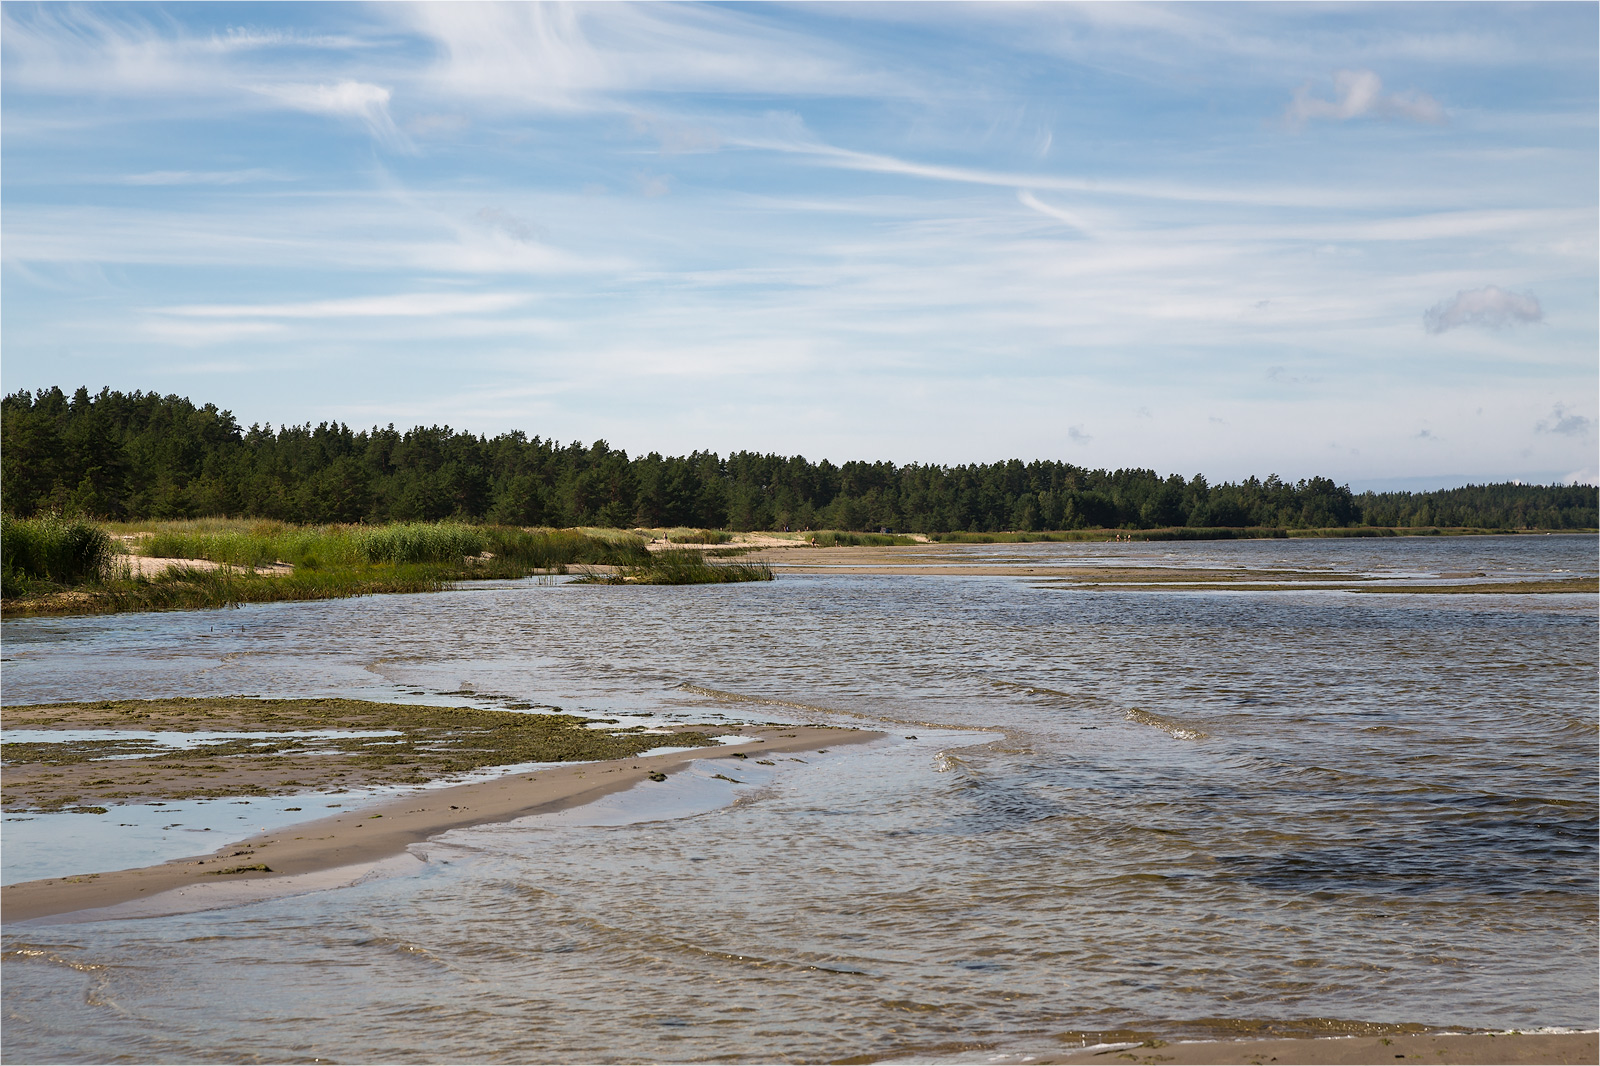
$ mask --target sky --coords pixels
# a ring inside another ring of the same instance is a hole
[[[696,449],[949,464],[1022,458],[1210,477],[1326,476],[1359,489],[1596,479],[1600,354],[1597,4],[1165,5],[309,4],[4,4],[0,34],[0,375],[5,393],[56,386],[171,392],[230,410],[244,424],[447,425],[679,455]]]

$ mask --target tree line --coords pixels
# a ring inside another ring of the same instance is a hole
[[[1432,492],[1354,493],[1322,476],[1290,483],[1275,476],[1219,484],[1145,469],[1093,470],[1057,461],[940,465],[818,461],[752,452],[630,455],[603,442],[564,444],[515,431],[490,438],[439,426],[355,431],[343,424],[241,427],[230,412],[171,394],[50,389],[10,394],[0,401],[0,507],[17,518],[51,512],[123,519],[244,516],[305,523],[411,521],[451,518],[529,526],[690,527],[742,530],[822,528],[926,533],[1061,530],[1085,528],[1439,526],[1564,529],[1596,527],[1600,501],[1595,486],[1476,485]]]

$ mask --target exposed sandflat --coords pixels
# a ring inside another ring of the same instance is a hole
[[[1482,574],[1440,573],[1435,581],[1395,581],[1348,574],[1282,569],[1262,569],[1111,565],[1057,565],[1028,559],[1028,543],[981,545],[1004,555],[985,556],[968,545],[930,543],[904,546],[816,548],[804,545],[765,548],[743,559],[770,564],[778,574],[881,576],[1009,577],[1040,579],[1062,589],[1114,588],[1120,591],[1286,591],[1311,590],[1373,592],[1424,592],[1440,594],[1482,593],[1487,594],[1588,593],[1600,591],[1600,581],[1590,576],[1534,580],[1497,580]]]
[[[24,882],[0,888],[0,916],[7,922],[35,919],[117,904],[196,884],[297,876],[373,862],[402,853],[408,846],[454,828],[513,820],[531,814],[575,807],[632,786],[649,787],[650,772],[670,772],[702,758],[726,759],[732,767],[744,762],[736,756],[816,749],[875,740],[881,733],[828,727],[772,725],[739,728],[752,742],[654,756],[575,764],[402,796],[243,840],[206,855],[135,869]],[[267,871],[242,869],[266,865]]]

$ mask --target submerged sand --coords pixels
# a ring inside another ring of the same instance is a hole
[[[1100,1063],[1115,1066],[1132,1063],[1205,1066],[1211,1064],[1275,1063],[1292,1064],[1379,1064],[1404,1063],[1474,1064],[1593,1063],[1600,1060],[1600,1045],[1594,1032],[1560,1033],[1397,1034],[1392,1036],[1256,1039],[1182,1042],[1151,1041],[1028,1058],[1032,1064]]]

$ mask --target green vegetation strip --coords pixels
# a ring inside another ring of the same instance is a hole
[[[579,579],[582,583],[618,585],[622,584],[675,585],[729,583],[774,580],[774,575],[770,566],[763,563],[730,563],[714,564],[707,561],[705,552],[689,549],[667,549],[653,552],[645,564],[620,567],[610,572],[590,571]]]
[[[459,523],[398,523],[382,526],[295,526],[280,522],[218,519],[104,526],[50,515],[32,519],[3,518],[3,612],[8,616],[77,614],[216,607],[244,603],[326,599],[368,594],[432,592],[460,580],[515,579],[538,573],[565,573],[572,565],[650,566],[651,556],[642,537],[610,530],[598,535],[580,531],[466,525]],[[134,566],[135,559],[114,554],[114,531],[137,556],[174,561],[149,573]]]
[[[91,801],[163,800],[232,795],[279,795],[391,784],[415,784],[497,766],[531,762],[561,762],[627,758],[658,746],[697,747],[714,743],[705,732],[644,733],[638,728],[607,730],[612,721],[559,714],[388,704],[349,700],[266,700],[226,697],[22,706],[5,709],[6,728],[218,732],[296,732],[317,730],[394,731],[398,736],[236,738],[184,750],[156,749],[130,739],[4,744],[3,794],[6,811],[83,809]]]

